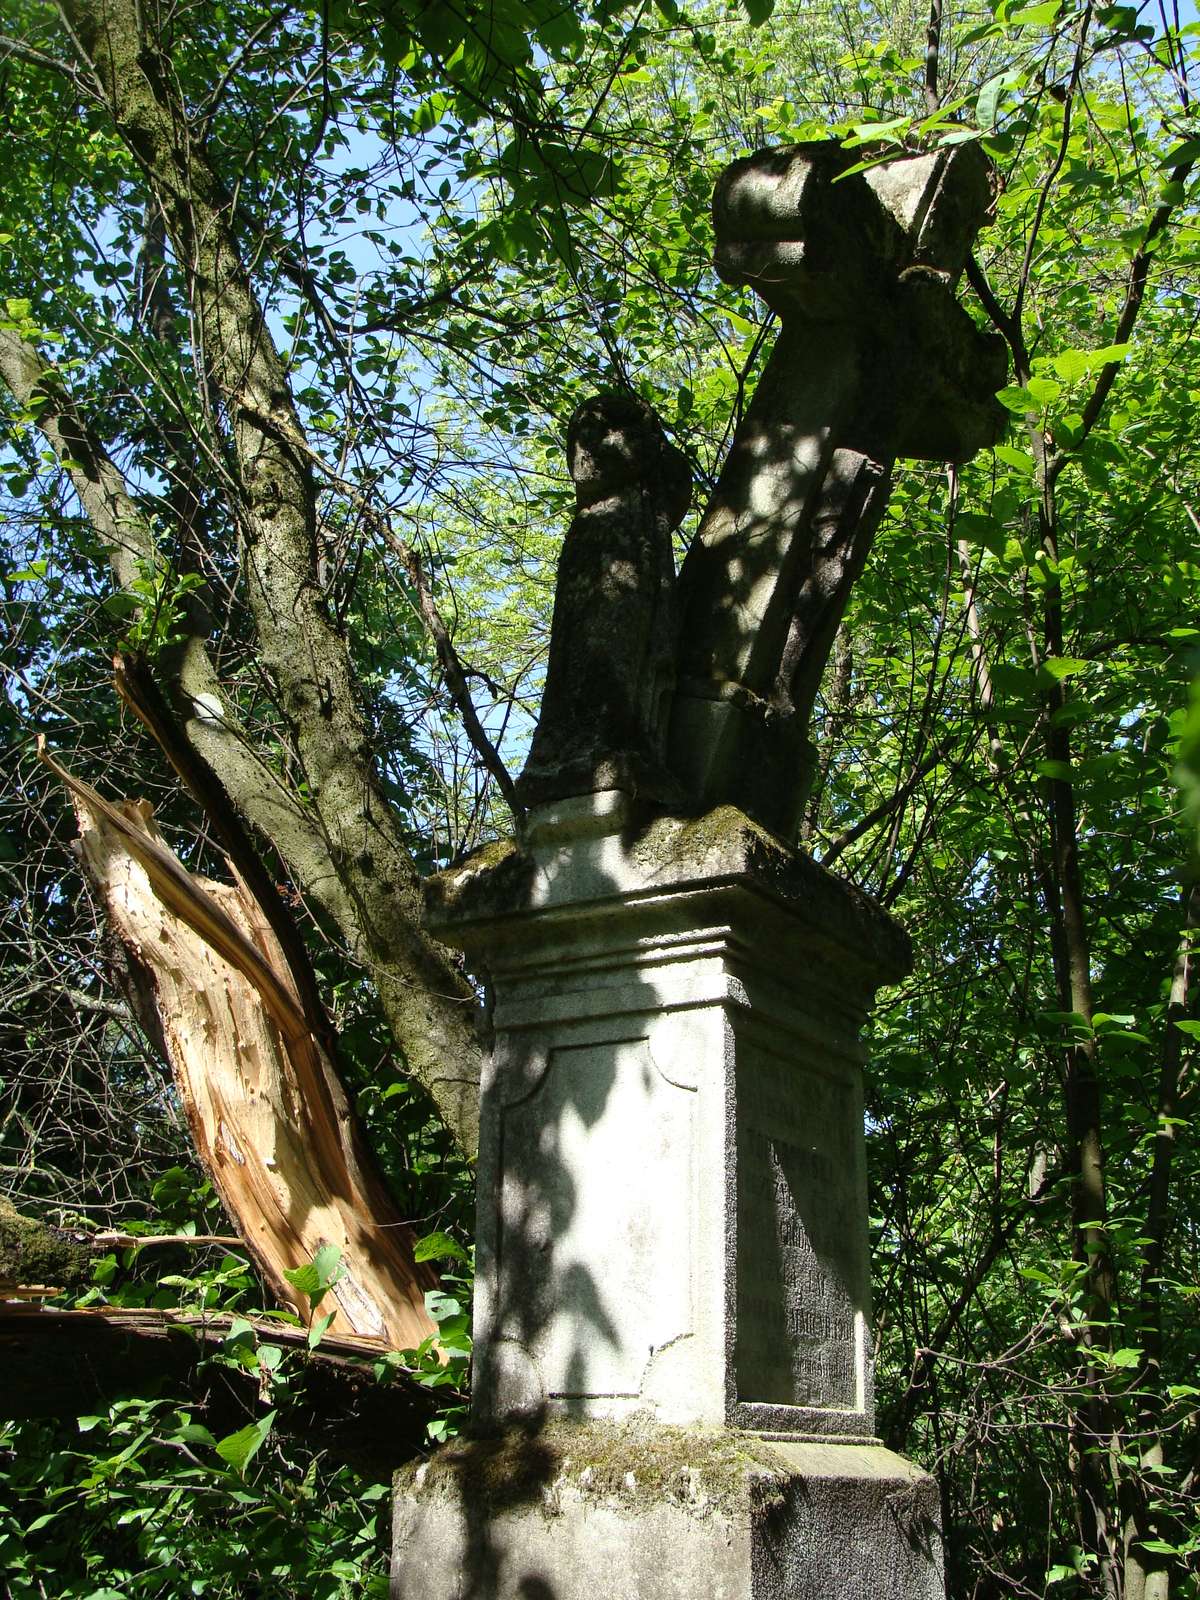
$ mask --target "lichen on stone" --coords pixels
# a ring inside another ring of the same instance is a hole
[[[762,1440],[726,1429],[663,1426],[648,1418],[626,1422],[555,1419],[536,1427],[511,1427],[502,1432],[463,1437],[446,1446],[425,1463],[408,1465],[396,1476],[396,1493],[448,1497],[493,1514],[525,1505],[540,1505],[549,1516],[555,1514],[557,1497],[566,1488],[588,1497],[616,1501],[632,1513],[669,1502],[690,1506],[700,1515],[748,1509],[764,1513],[781,1500],[788,1471]]]

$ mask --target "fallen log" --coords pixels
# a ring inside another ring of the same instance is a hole
[[[179,1396],[218,1437],[234,1431],[263,1412],[263,1370],[213,1362],[212,1357],[226,1345],[233,1317],[112,1308],[65,1310],[0,1302],[0,1417],[7,1419],[72,1419],[128,1397]],[[432,1392],[401,1372],[387,1383],[379,1384],[357,1345],[332,1339],[310,1353],[305,1330],[260,1320],[251,1324],[260,1341],[298,1353],[305,1372],[294,1396],[278,1406],[275,1426],[383,1481],[398,1466],[421,1451],[437,1403]],[[439,1389],[442,1404],[453,1394]]]
[[[92,1233],[83,1228],[55,1227],[20,1213],[10,1202],[0,1197],[0,1299],[18,1296],[25,1298],[51,1298],[61,1290],[80,1290],[89,1283],[94,1255],[111,1250],[168,1247],[193,1250],[217,1245],[226,1249],[245,1250],[240,1236],[184,1233],[150,1235],[108,1231]]]

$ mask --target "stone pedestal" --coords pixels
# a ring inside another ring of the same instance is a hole
[[[876,986],[907,971],[907,940],[873,904],[727,807],[695,820],[660,818],[638,826],[623,796],[610,792],[535,812],[523,847],[498,846],[434,881],[431,919],[489,977],[496,1042],[481,1101],[473,1431],[486,1436],[519,1422],[532,1452],[556,1440],[540,1480],[518,1471],[506,1490],[478,1467],[497,1447],[477,1438],[398,1495],[394,1596],[516,1596],[562,1600],[587,1590],[617,1600],[663,1595],[931,1600],[942,1592],[932,1483],[874,1441],[860,1031]],[[645,1463],[616,1476],[597,1460],[626,1460],[633,1450]]]
[[[944,1600],[936,1490],[930,1478],[879,1445],[769,1442],[731,1431],[567,1422],[550,1425],[536,1435],[458,1442],[397,1487],[392,1600],[752,1600]]]

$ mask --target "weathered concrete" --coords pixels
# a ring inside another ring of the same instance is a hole
[[[397,1480],[392,1600],[669,1600],[944,1600],[936,1495],[932,1480],[880,1446],[771,1442],[729,1432],[561,1422],[539,1434],[459,1443],[442,1452],[435,1462]]]
[[[473,1436],[397,1483],[392,1600],[751,1600],[941,1600],[943,1589],[934,1484],[874,1440],[860,1030],[876,986],[908,971],[907,938],[869,899],[791,851],[732,807],[692,820],[641,812],[627,794],[609,790],[532,812],[523,842],[496,845],[430,882],[429,923],[490,981],[496,1045],[483,1085],[479,1168]]]

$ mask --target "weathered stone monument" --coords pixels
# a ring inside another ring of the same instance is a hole
[[[782,314],[783,330],[675,590],[668,541],[686,506],[677,460],[647,409],[625,397],[601,396],[574,419],[569,454],[580,508],[565,547],[543,715],[520,787],[530,808],[521,839],[490,848],[432,882],[430,924],[491,983],[495,1045],[482,1092],[473,1430],[397,1487],[393,1600],[938,1600],[944,1590],[934,1483],[874,1438],[860,1033],[876,988],[908,970],[906,936],[874,904],[791,848],[812,697],[852,580],[861,569],[897,454],[963,458],[996,434],[996,354],[953,300],[952,282],[988,206],[987,166],[971,153],[904,159],[865,177],[825,145],[762,153],[726,172],[715,199],[720,271],[752,282]]]

